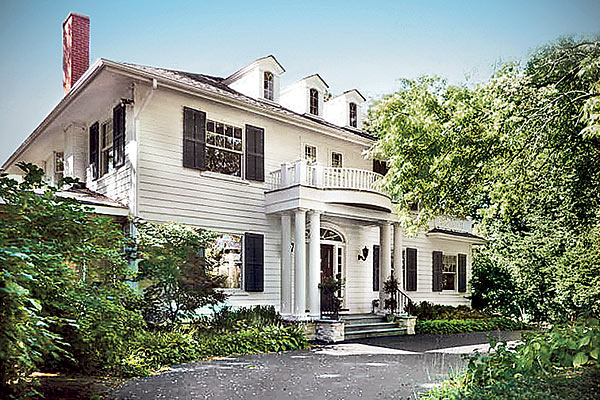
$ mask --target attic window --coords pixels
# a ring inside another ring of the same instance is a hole
[[[310,114],[317,115],[319,115],[319,94],[318,90],[314,89],[310,89]]]
[[[357,107],[356,103],[351,102],[350,104],[349,102],[349,125],[356,128],[357,126],[358,115],[357,114]]]
[[[267,71],[265,72],[264,73],[264,91],[263,95],[265,99],[269,100],[273,100],[274,98],[274,78],[272,73]]]

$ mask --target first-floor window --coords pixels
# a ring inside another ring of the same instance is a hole
[[[457,267],[457,255],[443,255],[442,262],[442,290],[455,290],[455,282]]]
[[[337,167],[341,168],[343,165],[343,156],[341,153],[333,152],[332,153],[331,167]]]
[[[314,146],[306,144],[304,148],[304,159],[308,161],[313,163],[316,162],[317,156],[317,148]]]
[[[206,121],[206,169],[214,172],[241,177],[243,148],[242,143],[242,128],[210,120]]]
[[[57,174],[63,174],[64,172],[64,153],[62,152],[55,152],[54,155],[54,173]]]
[[[101,137],[101,170],[100,175],[103,175],[113,170],[114,163],[113,150],[113,126],[112,121],[108,121],[102,124]]]
[[[231,289],[240,289],[242,281],[242,235],[221,234],[206,248],[206,255],[212,268],[212,273],[226,277],[224,288]]]

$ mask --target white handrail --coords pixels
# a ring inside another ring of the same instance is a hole
[[[379,184],[380,180],[383,176],[372,171],[355,168],[333,167],[324,167],[317,165],[308,165],[305,160],[299,160],[293,163],[283,164],[281,169],[271,172],[271,189],[274,190],[299,184],[324,189],[343,189],[372,191],[380,193],[384,193]]]

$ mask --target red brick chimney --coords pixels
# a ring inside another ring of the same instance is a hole
[[[90,24],[89,17],[84,15],[71,12],[62,25],[63,29],[63,87],[66,94],[89,67],[89,28]]]

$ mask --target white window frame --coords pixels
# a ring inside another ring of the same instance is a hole
[[[349,126],[354,128],[358,128],[358,104],[354,102],[349,102],[348,105],[348,122]],[[352,113],[352,105],[354,105],[355,109],[355,119],[353,122]]]
[[[339,168],[343,168],[344,162],[344,153],[335,151],[331,151],[330,154],[330,166],[333,167]],[[333,161],[334,154],[337,154],[341,156],[341,165],[337,166],[334,166],[334,159]]]
[[[304,142],[303,147],[302,159],[306,160],[308,162],[312,163],[316,163],[318,158],[318,151],[317,146],[315,146],[309,143],[305,143]],[[314,159],[312,158],[308,158],[307,155],[307,148],[310,148],[314,148]]]
[[[457,292],[457,287],[458,281],[457,283],[458,271],[458,254],[447,254],[443,252],[442,253],[442,291],[451,292]],[[444,289],[444,275],[454,275],[454,288],[452,289]],[[445,261],[446,257],[450,257],[454,258],[454,272],[445,272],[444,269],[444,265],[446,265]]]
[[[99,172],[98,177],[101,177],[114,171],[114,158],[113,139],[114,135],[113,130],[113,123],[112,118],[102,123],[100,127],[99,138],[99,145],[100,149],[99,160]],[[109,149],[113,149],[113,165],[108,165],[105,171],[104,166],[106,161],[105,156],[105,152],[111,150]],[[106,129],[110,128],[108,135],[110,139],[110,145],[104,145],[104,139],[105,127]]]
[[[241,255],[240,260],[241,263],[240,268],[240,276],[239,280],[240,284],[239,288],[229,288],[225,287],[219,288],[217,289],[224,292],[227,294],[233,294],[238,295],[242,293],[246,293],[244,290],[244,280],[245,254],[244,249],[245,237],[244,233],[237,232],[217,231],[216,233],[219,237],[225,235],[236,236],[240,238],[240,251]]]
[[[309,88],[309,113],[310,115],[319,116],[320,114],[321,100],[321,94],[319,90],[315,88]],[[313,113],[312,106],[312,96],[313,90],[316,94],[316,113]]]
[[[209,118],[207,114],[205,125],[205,154],[207,165],[205,172],[217,174],[220,176],[233,178],[237,180],[242,180],[245,175],[245,167],[244,163],[245,157],[245,128],[237,124],[214,118]],[[208,169],[208,160],[207,151],[208,147],[239,154],[241,155],[240,167],[240,176],[236,175],[226,174],[221,172]],[[217,136],[224,136],[216,133],[216,124],[218,123],[224,125],[224,133],[225,131],[225,126],[229,126],[235,129],[241,129],[241,151],[226,148],[210,144],[208,142],[209,133],[213,133]],[[215,132],[208,132],[208,125],[209,121],[215,123]]]
[[[263,91],[263,98],[267,100],[274,101],[275,83],[275,75],[270,71],[264,71],[263,74],[263,83],[262,87]],[[267,74],[270,74],[271,79],[269,81],[265,78],[267,78]],[[270,82],[270,87],[265,87],[267,82]]]

